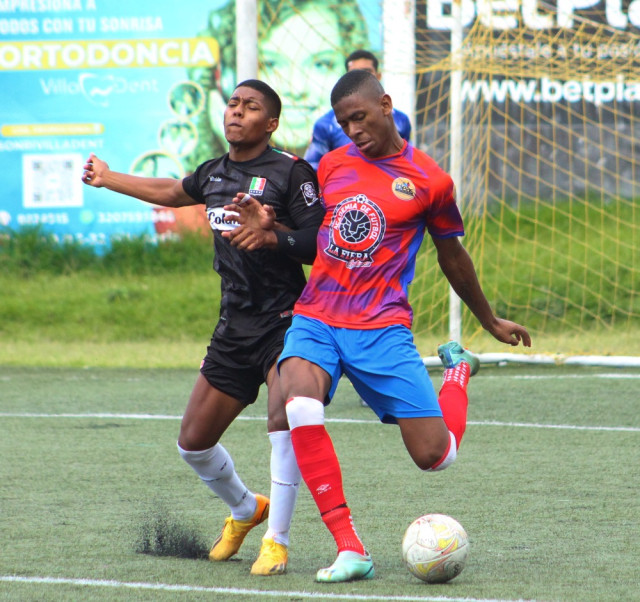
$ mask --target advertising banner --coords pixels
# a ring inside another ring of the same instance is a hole
[[[640,105],[640,2],[636,0],[560,0],[550,3],[534,0],[514,2],[487,2],[483,0],[460,0],[463,35],[456,57],[449,62],[454,25],[451,0],[418,0],[416,18],[418,61],[422,74],[418,84],[417,110],[424,125],[420,139],[427,147],[432,140],[446,139],[449,121],[439,117],[450,113],[453,105],[463,113],[462,129],[467,141],[486,132],[486,162],[471,161],[465,168],[465,178],[487,178],[492,189],[499,190],[502,182],[509,182],[505,195],[516,195],[516,189],[530,198],[550,197],[565,198],[572,194],[589,195],[596,189],[608,189],[627,199],[638,195],[640,129],[637,116]],[[450,91],[450,72],[457,68],[461,76],[460,88]],[[428,127],[438,127],[436,134]]]
[[[81,181],[82,167],[90,152],[106,157],[114,170],[159,176],[180,177],[185,173],[180,157],[196,142],[192,118],[205,107],[202,89],[188,81],[187,68],[217,65],[220,56],[217,40],[196,35],[207,17],[212,2],[192,1],[187,12],[173,3],[84,0],[0,1],[0,186],[0,223],[13,229],[38,224],[61,238],[103,246],[113,234],[156,234],[155,224],[174,219],[150,206],[84,186]]]
[[[115,170],[140,175],[181,178],[205,160],[227,151],[221,124],[226,98],[235,85],[235,0],[192,0],[186,3],[141,0],[0,0],[0,225],[16,231],[24,226],[41,226],[59,238],[103,247],[115,235],[157,235],[176,230],[177,221],[193,227],[205,213],[182,209],[175,211],[148,205],[111,192],[85,186],[81,181],[83,164],[93,152]],[[270,83],[283,98],[283,115],[273,143],[302,155],[309,140],[314,120],[329,108],[329,90],[344,71],[344,57],[357,47],[380,51],[380,3],[351,1],[320,3],[303,0],[262,0],[258,3],[261,60],[259,77]]]

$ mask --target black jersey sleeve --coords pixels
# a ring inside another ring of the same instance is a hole
[[[288,191],[288,209],[295,226],[291,231],[276,231],[278,242],[278,250],[301,260],[305,263],[312,263],[316,253],[316,243],[317,233],[325,213],[320,197],[316,173],[308,162],[299,159],[291,170]]]
[[[183,190],[192,198],[199,203],[205,203],[205,199],[200,183],[200,175],[202,171],[203,165],[200,165],[193,173],[183,178],[182,183]]]
[[[311,227],[298,230],[288,231],[275,231],[278,243],[278,250],[298,259],[303,263],[311,264],[315,258],[316,252],[316,243],[318,227]]]

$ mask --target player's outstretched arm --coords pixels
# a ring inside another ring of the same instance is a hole
[[[112,171],[106,162],[100,159],[93,152],[87,160],[83,169],[82,181],[87,185],[98,188],[102,187],[153,204],[169,207],[179,207],[198,203],[186,193],[182,185],[182,181],[171,178],[157,178],[143,177]]]
[[[491,333],[496,339],[504,343],[515,346],[521,343],[527,347],[531,347],[531,338],[525,327],[514,322],[497,317],[493,312],[482,290],[471,258],[457,237],[443,239],[434,237],[433,241],[438,253],[438,262],[443,272],[454,290],[480,322],[484,329]]]

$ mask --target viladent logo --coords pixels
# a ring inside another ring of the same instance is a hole
[[[98,75],[90,73],[81,73],[76,80],[64,77],[58,77],[40,78],[39,82],[43,93],[47,96],[82,96],[93,105],[101,107],[107,107],[111,96],[121,94],[159,93],[159,88],[157,80],[152,78],[130,81],[125,78],[112,75]]]
[[[122,78],[117,78],[110,75],[106,76],[102,76],[84,73],[79,76],[79,82],[84,96],[92,103],[103,107],[108,106],[108,98],[116,90],[118,86],[122,86],[127,81]]]

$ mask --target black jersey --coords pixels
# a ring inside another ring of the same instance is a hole
[[[252,251],[239,250],[221,235],[222,231],[232,229],[238,225],[224,221],[225,213],[223,206],[229,205],[238,192],[247,193],[262,203],[273,207],[277,221],[295,231],[319,226],[324,216],[324,210],[320,201],[316,175],[312,167],[305,161],[288,153],[269,147],[258,158],[244,162],[231,161],[228,154],[201,164],[193,174],[183,179],[183,188],[188,195],[205,205],[214,236],[214,268],[221,278],[220,328],[232,330],[227,335],[253,328],[262,331],[273,326],[285,314],[289,312],[305,286],[306,280],[301,262],[289,254],[285,237],[277,250],[263,249]]]

